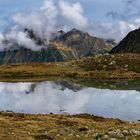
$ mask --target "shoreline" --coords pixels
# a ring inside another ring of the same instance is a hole
[[[30,114],[24,114],[12,113],[0,112],[0,139],[3,140],[7,139],[14,140],[28,139],[35,140],[47,139],[52,140],[58,140],[63,138],[73,140],[81,139],[82,140],[87,139],[85,140],[96,139],[120,139],[126,139],[130,140],[134,138],[137,140],[139,140],[140,136],[140,125],[139,123],[131,122],[124,122],[120,120],[116,119],[107,119],[100,117],[92,115],[87,114],[71,115],[66,114],[61,115],[49,114],[48,115],[44,114],[38,114],[34,115]]]
[[[88,77],[69,77],[53,76],[46,76],[48,77],[41,76],[25,77],[14,77],[14,78],[9,76],[7,77],[1,77],[0,75],[0,82],[16,82],[14,83],[19,82],[42,82],[47,81],[60,80],[58,79],[62,80],[60,79],[67,80],[77,80],[78,82],[78,78],[80,80],[87,80],[85,79],[89,80],[88,79],[92,80],[96,80],[111,81],[129,81],[136,80],[140,80],[140,77],[133,77],[129,78],[131,77],[127,78],[125,76],[125,78],[120,76],[120,79],[119,77],[115,78],[117,77],[105,78],[100,78],[102,77],[98,78],[95,78],[87,76]]]

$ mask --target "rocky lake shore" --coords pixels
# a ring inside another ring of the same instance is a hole
[[[86,114],[76,115],[71,116],[67,113],[59,115],[50,114],[46,115],[40,114],[34,115],[24,114],[20,114],[9,112],[1,112],[0,115],[0,139],[3,140],[26,140],[24,139],[33,140],[89,140],[93,139],[98,140],[113,140],[122,139],[135,140],[139,140],[140,136],[140,124],[137,122],[124,122],[120,120],[116,119],[107,119],[100,117],[95,116]]]

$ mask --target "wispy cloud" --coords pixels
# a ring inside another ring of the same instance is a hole
[[[112,1],[110,5],[114,5],[118,2],[121,7],[121,8],[118,9],[117,6],[115,10],[108,11],[106,15],[106,20],[96,21],[96,19],[94,19],[94,15],[99,14],[97,13],[93,13],[89,15],[93,17],[92,20],[87,15],[87,7],[85,7],[85,1],[82,0],[78,2],[74,0],[69,1],[63,0],[44,0],[41,7],[34,7],[33,11],[27,13],[27,12],[19,12],[13,15],[12,14],[12,19],[13,25],[10,30],[5,34],[7,35],[4,34],[5,39],[11,40],[17,43],[18,44],[30,49],[35,50],[41,49],[42,46],[37,46],[28,36],[24,31],[25,27],[26,28],[33,30],[36,35],[43,40],[46,40],[46,43],[48,43],[52,35],[56,32],[61,29],[66,31],[72,28],[77,28],[84,31],[89,32],[91,35],[96,36],[103,38],[114,38],[118,43],[125,35],[126,37],[127,33],[139,27],[140,23],[140,9],[139,0],[118,0],[117,2]],[[87,2],[94,4],[94,3],[99,4],[99,11],[102,11],[102,8],[106,9],[106,5],[107,7],[110,0],[106,0],[102,1],[103,0],[96,1],[88,0]],[[1,50],[7,46],[4,46],[0,45],[0,50]],[[108,17],[111,17],[111,20],[108,20]]]
[[[111,11],[109,11],[106,15],[112,18],[113,19],[129,21],[130,20],[140,16],[140,7],[139,0],[124,0],[122,1],[123,9],[121,11],[117,10],[117,7],[115,10]]]
[[[47,46],[39,46],[31,39],[29,37],[25,32],[24,29],[28,29],[33,31],[40,39],[45,41],[45,44],[48,44],[50,40],[54,33],[61,29],[61,30],[66,29],[66,30],[70,29],[74,27],[83,30],[87,28],[88,24],[88,19],[83,15],[84,11],[84,10],[82,6],[79,2],[72,3],[64,1],[66,0],[61,0],[56,4],[54,0],[44,0],[42,5],[39,9],[37,8],[33,11],[30,13],[18,13],[12,16],[13,25],[10,30],[10,31],[3,35],[5,39],[18,44],[19,46],[23,46],[30,49],[34,50],[38,50],[42,48]],[[1,45],[0,49],[6,48]],[[10,47],[12,45],[7,45],[8,48],[8,46]]]

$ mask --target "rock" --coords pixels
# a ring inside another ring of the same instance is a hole
[[[115,138],[110,138],[110,140],[118,140]]]
[[[128,68],[128,65],[127,64],[123,67]]]
[[[104,64],[103,68],[107,68],[106,64],[105,66]]]
[[[56,137],[60,137],[60,134],[57,134]]]
[[[111,58],[115,58],[115,55],[111,55]]]
[[[47,133],[49,132],[45,131],[45,135],[49,134]]]
[[[104,135],[103,138],[104,139],[108,139],[110,137],[108,135]]]
[[[70,137],[74,135],[72,134],[67,135]]]
[[[138,130],[132,129],[131,131],[134,135],[139,136],[140,136],[140,131]]]
[[[109,136],[109,137],[116,138],[120,138],[120,136],[122,136],[119,130],[115,131],[108,132]]]
[[[123,134],[126,136],[129,135],[129,131],[127,130],[123,130],[122,133]]]
[[[111,54],[120,53],[140,53],[140,30],[138,29],[137,29],[133,31],[128,34],[119,44],[110,51]]]
[[[98,139],[99,139],[104,135],[100,133],[95,133],[93,136],[93,138]]]
[[[124,135],[120,133],[121,134],[117,134],[118,138],[124,138]]]
[[[53,138],[47,135],[38,135],[34,136],[35,140],[55,140]]]
[[[48,132],[49,133],[56,133],[57,135],[58,131],[57,129],[53,129]]]
[[[81,127],[80,129],[79,127],[79,132],[87,131],[88,129],[88,127]]]
[[[77,135],[75,136],[78,138],[81,136]]]
[[[108,64],[111,65],[115,65],[116,63],[116,61],[112,61]]]

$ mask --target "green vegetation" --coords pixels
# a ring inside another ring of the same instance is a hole
[[[119,80],[120,79],[116,80],[117,79],[113,80],[107,79],[108,80],[104,79],[106,80],[100,79],[90,79],[84,78],[84,79],[79,78],[77,79],[68,79],[68,81],[72,81],[70,82],[78,84],[82,86],[82,85],[87,87],[91,87],[103,89],[119,90],[135,90],[140,91],[140,79],[132,80],[121,80],[123,79]]]

